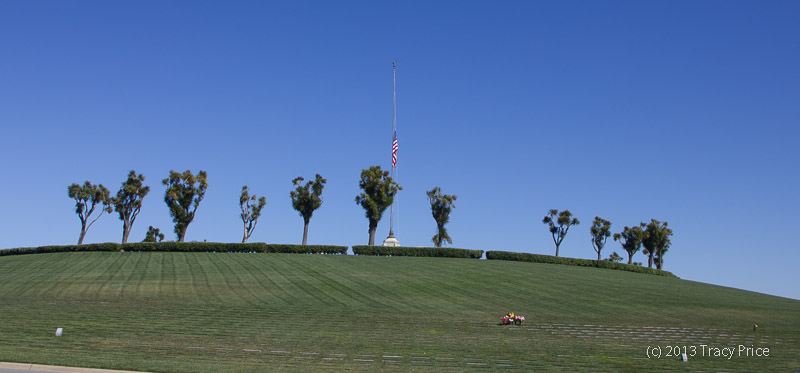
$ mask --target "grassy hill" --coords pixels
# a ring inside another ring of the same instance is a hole
[[[59,253],[0,257],[0,361],[152,371],[257,371],[285,369],[459,370],[484,367],[497,369],[630,370],[796,371],[800,366],[800,301],[683,280],[620,271],[530,263],[462,259],[278,254],[182,253]],[[716,347],[769,347],[769,357],[712,357],[700,345]],[[666,355],[669,346],[695,346],[695,356],[684,362]],[[512,311],[529,319],[524,326],[500,326],[499,316]],[[647,358],[647,347],[662,346],[662,358]],[[64,327],[64,337],[53,337],[56,327]],[[752,323],[760,324],[757,336],[752,329]]]

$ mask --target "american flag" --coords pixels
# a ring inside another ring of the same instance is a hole
[[[392,152],[392,164],[393,168],[396,167],[397,159],[397,155],[398,145],[396,131],[394,131],[393,139]]]

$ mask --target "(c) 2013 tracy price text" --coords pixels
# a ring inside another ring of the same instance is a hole
[[[758,347],[742,345],[741,344],[735,347],[715,347],[703,344],[697,345],[684,345],[648,346],[646,352],[648,358],[658,358],[680,357],[683,353],[690,357],[718,357],[730,359],[734,357],[770,357],[770,352],[768,347]]]

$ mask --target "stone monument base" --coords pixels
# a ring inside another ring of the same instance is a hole
[[[394,236],[392,231],[390,230],[389,236],[384,240],[382,246],[389,247],[398,247],[400,246],[399,242]]]

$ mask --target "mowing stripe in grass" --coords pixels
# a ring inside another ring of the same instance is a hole
[[[180,290],[176,290],[176,297],[179,293],[184,296],[189,295],[191,300],[193,303],[198,302],[201,298],[201,294],[200,289],[197,284],[196,276],[186,274],[190,273],[189,255],[180,255],[179,260],[175,260],[176,264],[175,270],[176,274],[176,279],[181,279],[183,286]]]
[[[286,276],[280,268],[286,264],[276,259],[285,254],[265,254],[266,256],[264,261],[259,261],[259,266],[264,266],[264,270],[276,285],[280,287],[287,296],[295,300],[299,297],[314,297],[304,289],[300,287],[291,279]]]
[[[222,277],[229,290],[238,295],[239,301],[243,301],[247,304],[254,308],[260,308],[264,306],[263,300],[258,296],[254,296],[254,294],[242,281],[241,271],[235,271],[231,264],[233,256],[244,254],[227,253],[215,255],[212,261],[219,272],[220,277]],[[237,276],[225,276],[225,273],[235,273],[240,274]]]
[[[267,304],[272,307],[289,306],[292,302],[293,297],[291,296],[290,292],[286,290],[286,284],[277,280],[278,276],[272,268],[259,258],[259,260],[247,260],[243,261],[243,266],[248,272],[260,285],[264,293],[271,295],[267,300]],[[275,304],[272,300],[278,300],[280,304]],[[276,254],[262,254],[265,255],[278,255]]]
[[[264,283],[265,279],[258,275],[263,273],[254,264],[254,263],[263,268],[263,259],[259,256],[267,254],[234,254],[228,258],[231,268],[241,274],[240,278],[240,282],[243,287],[247,289],[253,299],[259,300],[259,307],[264,308],[275,305],[274,300],[279,300],[282,305],[290,304],[291,300],[287,299],[286,297],[282,298],[278,296],[280,290],[273,288],[266,287]]]
[[[313,271],[314,275],[325,277],[328,283],[336,287],[341,292],[345,293],[363,307],[372,307],[385,310],[389,312],[400,312],[402,308],[398,308],[398,302],[391,302],[395,304],[387,302],[381,302],[379,299],[387,297],[385,293],[380,297],[373,296],[370,294],[376,290],[373,289],[369,292],[362,290],[366,287],[370,287],[371,285],[363,282],[359,283],[354,277],[347,275],[351,272],[347,270],[342,271],[332,270],[333,259],[329,260],[320,260]],[[322,275],[328,273],[331,275]]]
[[[56,293],[57,289],[65,290],[71,288],[71,286],[64,287],[65,284],[69,285],[79,283],[76,281],[80,278],[88,275],[90,270],[103,260],[104,256],[87,257],[81,253],[69,253],[64,256],[65,261],[61,262],[59,267],[56,269],[60,275],[58,277],[49,288],[39,290],[44,290],[40,295]]]
[[[77,290],[78,285],[84,283],[83,279],[88,278],[91,274],[91,270],[97,266],[101,262],[106,258],[99,256],[89,258],[91,260],[81,260],[87,258],[80,253],[69,253],[73,255],[66,257],[71,260],[65,261],[59,271],[62,276],[52,283],[51,287],[46,290],[47,293],[50,293],[57,289],[68,289],[71,291]],[[61,286],[66,285],[66,287]]]
[[[418,294],[429,293],[397,280],[394,276],[397,268],[385,266],[385,262],[379,262],[388,258],[376,257],[359,257],[350,263],[354,265],[353,272],[362,273],[366,275],[361,277],[355,276],[351,278],[359,280],[361,286],[377,289],[369,293],[378,298],[388,299],[396,305],[394,309],[405,310],[412,309],[418,311],[429,311],[430,309],[418,301]],[[436,285],[429,284],[428,288]],[[421,273],[420,268],[415,269]]]
[[[409,309],[419,310],[418,305],[414,303],[411,299],[401,294],[390,286],[384,286],[385,281],[376,281],[376,279],[385,279],[385,273],[377,272],[371,272],[371,276],[353,275],[355,273],[359,273],[363,274],[371,266],[359,266],[356,261],[349,258],[336,263],[337,267],[332,264],[327,267],[333,273],[339,273],[339,277],[344,281],[350,283],[349,288],[355,289],[353,292],[371,300],[364,305],[380,305],[379,309],[385,312],[403,312]],[[337,266],[347,266],[342,270],[338,269]],[[328,261],[332,263],[338,259],[332,259]]]
[[[124,279],[123,283],[129,285],[134,283],[134,277],[139,275],[136,270],[136,263],[143,258],[139,255],[123,254],[122,258],[124,265],[123,275],[125,279]],[[118,297],[122,297],[135,296],[135,286],[124,286],[123,287],[121,283],[120,289],[117,293]]]
[[[319,263],[308,262],[301,265],[298,263],[297,268],[305,274],[309,278],[319,279],[322,287],[323,285],[335,290],[335,293],[329,292],[331,296],[337,296],[346,298],[352,301],[346,303],[346,307],[362,307],[369,304],[374,305],[378,304],[391,310],[398,310],[395,308],[390,308],[383,304],[370,300],[376,298],[363,295],[342,283],[344,277],[335,272],[325,271],[318,264],[324,262],[325,258],[317,262]],[[330,272],[330,276],[325,274]]]
[[[244,283],[255,288],[249,291],[256,299],[260,299],[263,306],[274,306],[276,299],[282,305],[287,305],[290,303],[287,298],[282,289],[272,280],[272,276],[265,271],[263,265],[255,265],[260,262],[259,260],[255,260],[250,256],[235,256],[231,259],[235,261],[237,268],[241,270],[246,276]],[[258,285],[256,289],[254,285]]]
[[[117,283],[118,281],[116,277],[118,274],[124,261],[119,261],[120,257],[114,254],[112,254],[107,256],[106,260],[99,265],[102,268],[97,272],[98,274],[94,280],[96,285],[91,289],[94,290],[94,294],[87,294],[87,298],[106,298],[111,294],[107,294],[111,288],[111,283]]]
[[[284,254],[277,254],[273,257],[275,261],[280,262],[285,265],[282,267],[275,267],[282,276],[289,281],[292,281],[300,287],[304,293],[309,295],[322,305],[327,306],[345,306],[345,304],[327,293],[319,290],[320,282],[307,276],[298,275],[296,271],[300,265],[293,259],[299,255]]]
[[[133,270],[138,274],[138,278],[135,283],[135,287],[134,296],[140,299],[145,297],[148,293],[146,285],[144,286],[148,277],[148,273],[151,269],[151,260],[154,255],[141,255],[135,254],[139,257]]]
[[[218,287],[218,283],[212,283],[212,280],[209,275],[208,271],[210,267],[206,265],[208,258],[210,254],[194,253],[191,254],[187,253],[187,257],[190,258],[189,273],[190,275],[197,274],[201,275],[205,286],[202,288],[194,288],[202,293],[204,298],[218,302],[223,302],[222,297],[217,292],[212,290]],[[202,265],[200,259],[203,258]]]

